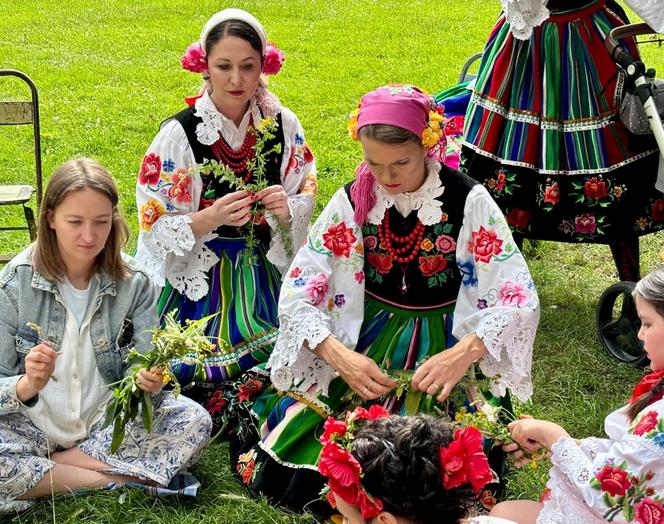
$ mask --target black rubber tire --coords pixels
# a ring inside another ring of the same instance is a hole
[[[647,363],[647,356],[637,335],[640,328],[640,321],[637,315],[632,292],[636,283],[628,281],[622,281],[614,284],[605,290],[599,299],[596,314],[596,322],[599,341],[609,354],[618,360],[636,367],[644,367]],[[622,297],[622,305],[619,316],[614,315],[614,307],[617,300]]]

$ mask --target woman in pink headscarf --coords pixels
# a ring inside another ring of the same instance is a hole
[[[453,417],[456,409],[471,402],[509,405],[507,389],[523,401],[531,397],[531,352],[539,315],[537,295],[525,261],[515,244],[501,212],[482,185],[444,165],[443,115],[430,97],[414,86],[390,85],[365,94],[349,125],[349,133],[361,143],[364,160],[357,168],[355,181],[338,190],[321,214],[284,277],[279,304],[280,333],[269,363],[273,385],[253,402],[253,436],[242,435],[230,446],[234,466],[246,485],[277,503],[298,510],[307,509],[321,514],[329,510],[317,495],[324,482],[316,467],[321,451],[320,437],[325,419],[360,405],[382,404],[390,413],[412,413],[441,410]],[[488,378],[488,386],[481,391],[470,384],[475,371]]]

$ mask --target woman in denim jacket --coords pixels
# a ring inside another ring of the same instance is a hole
[[[143,352],[151,349],[149,329],[157,325],[156,306],[157,292],[133,260],[120,252],[127,235],[127,226],[117,209],[118,193],[110,174],[93,159],[79,159],[66,162],[52,175],[42,203],[37,241],[13,259],[0,273],[0,511],[24,509],[33,499],[56,492],[117,485],[129,482],[155,486],[167,486],[176,474],[193,461],[208,440],[211,427],[210,417],[201,406],[183,397],[176,399],[170,393],[162,392],[162,373],[157,369],[139,371],[139,387],[154,394],[154,429],[149,434],[140,420],[128,425],[124,442],[115,455],[110,453],[112,427],[101,429],[105,405],[113,393],[107,385],[120,380],[127,371],[124,358],[131,347]]]

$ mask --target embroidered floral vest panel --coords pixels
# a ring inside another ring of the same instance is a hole
[[[203,120],[194,114],[196,110],[194,105],[171,117],[182,125],[197,163],[202,164],[207,160],[224,161],[217,152],[219,149],[217,145],[223,143],[228,147],[222,137],[213,145],[206,145],[199,142],[196,135],[196,127]],[[281,185],[281,166],[283,157],[284,141],[281,112],[277,116],[277,128],[274,138],[266,142],[265,150],[269,151],[274,145],[280,145],[278,153],[273,153],[267,158],[265,176],[270,185]],[[203,185],[199,210],[208,207],[213,204],[216,199],[234,191],[227,182],[223,181],[211,174],[203,174],[201,177]],[[214,231],[221,237],[233,238],[245,236],[243,228],[223,226]],[[269,245],[269,226],[264,222],[256,231],[257,235],[263,244]]]
[[[418,310],[434,309],[453,304],[456,300],[461,282],[461,275],[456,262],[456,243],[463,221],[466,198],[472,188],[477,182],[462,174],[443,166],[439,174],[445,190],[438,200],[442,202],[442,213],[440,222],[429,226],[421,226],[417,216],[417,210],[413,210],[407,217],[403,217],[395,207],[391,207],[380,225],[368,223],[362,227],[365,251],[364,269],[366,276],[365,290],[371,296],[387,304],[400,308]],[[398,239],[406,239],[404,248],[385,239],[389,235]],[[352,205],[350,190],[352,182],[344,186]],[[413,235],[422,228],[423,233]],[[405,247],[413,247],[404,252]],[[418,241],[419,245],[412,244]]]

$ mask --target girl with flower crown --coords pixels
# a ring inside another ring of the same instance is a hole
[[[278,73],[284,54],[268,41],[264,29],[257,19],[241,9],[225,9],[212,16],[203,28],[199,42],[190,46],[182,60],[183,68],[202,74],[207,83],[201,95],[190,100],[193,105],[165,121],[142,161],[136,188],[140,232],[136,256],[162,290],[159,308],[161,316],[176,308],[182,321],[219,313],[209,322],[207,335],[218,342],[218,354],[208,359],[203,371],[196,378],[203,388],[188,393],[202,401],[215,414],[223,401],[213,386],[236,377],[267,360],[277,335],[277,303],[281,274],[290,263],[293,247],[301,244],[308,228],[315,200],[315,163],[298,119],[267,88],[262,75]],[[194,380],[195,368],[184,361],[175,367],[182,384]],[[262,188],[253,192],[246,186]]]
[[[664,523],[664,265],[660,265],[636,284],[633,293],[641,326],[638,335],[650,360],[651,373],[645,376],[636,387],[627,405],[609,414],[604,422],[608,438],[573,439],[563,428],[552,422],[527,418],[510,423],[511,435],[516,443],[505,447],[506,452],[514,452],[518,465],[524,462],[522,451],[517,451],[517,445],[530,453],[541,447],[551,450],[552,467],[543,503],[532,501],[514,501],[502,503],[495,507],[491,514],[512,519],[521,524],[598,524],[603,522],[649,524]]]
[[[482,445],[482,437],[478,430],[470,427],[455,431],[449,423],[428,415],[408,416],[391,416],[382,406],[374,405],[367,409],[361,407],[347,413],[342,421],[331,417],[326,421],[321,439],[323,446],[318,467],[320,472],[327,480],[326,497],[332,507],[341,513],[345,524],[362,524],[369,522],[384,524],[515,524],[511,521],[493,517],[470,517],[481,489],[492,479],[491,470]]]
[[[501,213],[482,186],[440,163],[444,149],[443,116],[430,97],[416,87],[391,85],[378,88],[363,97],[349,129],[362,145],[364,160],[357,169],[357,180],[338,190],[317,220],[285,276],[279,303],[280,333],[269,363],[273,385],[252,404],[257,438],[233,441],[231,451],[237,468],[248,487],[298,511],[306,508],[325,513],[325,507],[313,505],[323,481],[316,468],[322,446],[318,440],[325,419],[360,404],[382,404],[392,413],[411,413],[441,409],[453,416],[455,407],[469,400],[468,389],[454,387],[477,361],[497,401],[510,389],[522,401],[531,396],[531,352],[539,315],[537,294],[522,255],[516,247]],[[397,382],[388,376],[396,374],[407,377],[408,394],[396,395]]]

